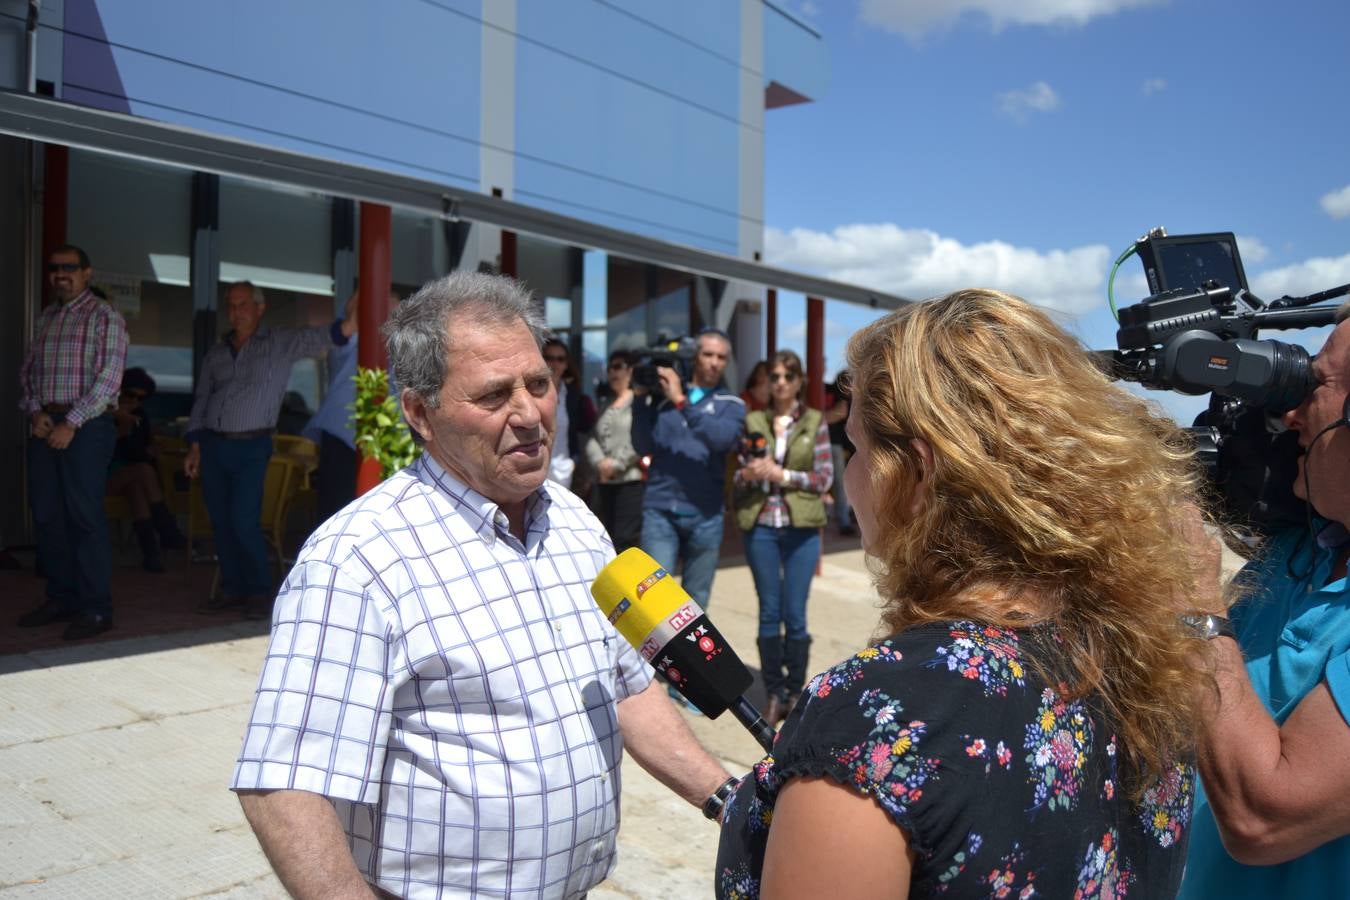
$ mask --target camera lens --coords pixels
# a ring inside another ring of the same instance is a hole
[[[1281,414],[1297,406],[1312,388],[1314,380],[1311,371],[1311,357],[1303,346],[1276,341],[1267,341],[1272,346],[1271,365],[1265,407],[1271,414]]]

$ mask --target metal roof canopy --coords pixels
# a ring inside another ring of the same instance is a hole
[[[476,221],[696,274],[741,281],[882,309],[894,309],[912,300],[853,285],[644,236],[471,191],[348,163],[333,161],[152,120],[72,104],[24,93],[0,90],[0,134],[131,157],[201,171],[304,188],[316,192],[411,209],[436,217]]]

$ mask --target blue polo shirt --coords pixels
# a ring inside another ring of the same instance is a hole
[[[1276,721],[1282,725],[1299,703],[1320,682],[1325,681],[1343,717],[1350,722],[1350,588],[1345,577],[1327,584],[1334,558],[1350,536],[1339,524],[1324,522],[1312,549],[1306,529],[1280,535],[1262,561],[1250,563],[1243,573],[1255,589],[1232,612],[1251,683]],[[1198,793],[1181,898],[1268,898],[1329,896],[1350,886],[1350,835],[1338,838],[1297,859],[1274,866],[1245,866],[1233,861],[1224,849],[1203,789]],[[1328,798],[1328,803],[1346,803],[1346,798]],[[1350,760],[1336,760],[1331,764],[1350,765]]]

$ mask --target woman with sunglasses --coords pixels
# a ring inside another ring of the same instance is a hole
[[[821,545],[821,529],[827,522],[823,496],[830,489],[834,475],[828,429],[820,411],[803,405],[803,368],[795,352],[783,349],[768,359],[769,400],[765,409],[747,412],[741,464],[735,476],[735,514],[744,536],[745,551],[759,599],[758,647],[767,696],[766,719],[772,726],[786,718],[802,689],[807,671],[810,642],[806,619],[806,604]]]
[[[607,370],[608,394],[601,407],[592,435],[586,445],[587,460],[598,476],[596,513],[611,537],[616,553],[640,544],[642,525],[642,507],[645,485],[639,457],[633,447],[631,433],[633,392],[631,386],[633,355],[624,349],[610,353]]]

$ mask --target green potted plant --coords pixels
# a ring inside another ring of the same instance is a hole
[[[357,494],[362,494],[416,459],[421,450],[403,419],[396,400],[389,394],[387,372],[381,368],[358,367],[354,380],[356,388],[351,417],[356,448],[362,456],[357,478]]]

